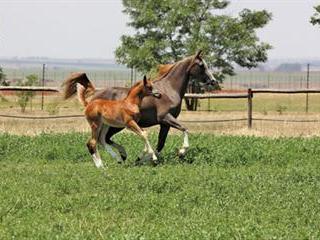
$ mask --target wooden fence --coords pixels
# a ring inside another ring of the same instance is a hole
[[[308,94],[311,93],[320,93],[320,89],[298,89],[300,90],[292,89],[253,89],[249,88],[245,94],[221,94],[217,93],[205,94],[186,94],[184,98],[208,99],[215,98],[232,98],[230,99],[238,98],[247,99],[247,124],[249,129],[253,128],[252,127],[252,124],[254,120],[265,121],[298,122],[320,122],[317,120],[296,120],[274,119],[263,119],[253,118],[253,98],[255,94],[271,93],[274,94],[306,94],[306,112],[308,112]]]
[[[254,120],[266,121],[297,122],[320,122],[317,120],[294,120],[272,119],[263,119],[253,118],[253,106],[254,102],[253,99],[255,94],[262,94],[266,93],[279,94],[306,94],[306,113],[308,110],[308,93],[320,93],[320,89],[298,89],[300,90],[292,89],[253,89],[249,88],[246,93],[236,94],[225,94],[215,93],[197,94],[189,93],[185,94],[185,98],[206,99],[237,99],[241,98],[243,99],[247,99],[247,119],[236,119],[214,120],[204,120],[206,121],[197,120],[197,122],[225,122],[241,120],[247,120],[247,125],[250,130],[252,128],[252,124]],[[27,91],[50,92],[59,92],[59,88],[53,87],[32,87],[10,86],[0,86],[0,91]],[[76,117],[84,117],[81,115],[60,116],[42,117],[13,116],[9,115],[0,115],[0,117],[4,117],[26,119],[50,119]]]

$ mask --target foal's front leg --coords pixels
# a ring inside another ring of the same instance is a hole
[[[183,144],[178,153],[179,157],[184,157],[184,154],[185,156],[187,150],[189,147],[188,129],[184,127],[179,123],[177,119],[173,117],[170,113],[167,113],[161,120],[161,124],[164,124],[170,127],[172,127],[179,130],[183,132],[184,140],[183,139]]]
[[[141,129],[138,125],[134,120],[132,120],[128,122],[127,127],[131,130],[137,134],[144,140],[145,144],[145,148],[146,152],[152,155],[152,159],[155,164],[157,163],[157,158],[154,151],[153,150],[149,141],[148,140],[147,136],[147,132]]]

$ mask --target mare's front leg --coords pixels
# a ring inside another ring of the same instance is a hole
[[[157,149],[158,154],[160,154],[160,153],[163,148],[164,147],[167,136],[170,129],[170,126],[164,125],[165,124],[160,124],[160,131],[158,136],[158,140]]]
[[[184,157],[188,148],[189,148],[188,130],[179,123],[177,119],[173,117],[170,113],[167,113],[164,117],[160,119],[160,123],[169,126],[167,127],[172,127],[179,130],[183,132],[184,138],[183,144],[178,153],[179,157]]]
[[[157,158],[154,151],[153,150],[149,141],[147,137],[147,132],[141,129],[138,125],[134,120],[132,120],[127,123],[127,128],[131,130],[141,137],[144,140],[145,144],[145,148],[146,152],[150,154],[154,163],[157,164]]]

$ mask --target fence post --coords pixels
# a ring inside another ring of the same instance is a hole
[[[310,68],[310,64],[307,64],[307,84],[306,88],[309,89],[309,78]],[[309,109],[309,96],[307,92],[306,97],[306,113],[308,113]]]
[[[252,90],[250,87],[248,90],[248,128],[251,129],[252,127],[252,99],[253,97]]]
[[[131,67],[130,80],[131,88],[133,85],[133,67]]]
[[[45,83],[45,69],[46,65],[44,64],[43,63],[42,70],[42,87],[44,87]],[[44,106],[44,93],[42,90],[41,99],[41,110],[43,110]]]

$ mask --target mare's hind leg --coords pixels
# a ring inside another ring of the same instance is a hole
[[[145,147],[147,151],[146,152],[152,156],[152,159],[155,164],[157,164],[157,158],[154,151],[153,150],[149,141],[148,140],[147,136],[147,132],[141,129],[138,125],[134,120],[130,120],[132,121],[128,122],[127,127],[131,130],[137,134],[143,139],[145,143]]]
[[[117,149],[120,154],[121,157],[124,162],[127,158],[127,154],[125,148],[119,144],[111,140],[111,137],[122,130],[124,129],[122,128],[118,128],[110,127],[107,132],[105,136],[105,139],[106,143]]]
[[[88,120],[89,123],[91,128],[92,134],[92,136],[87,143],[87,145],[88,149],[97,168],[103,168],[104,166],[97,148],[98,140],[99,133],[101,128],[101,123],[98,122],[100,121],[92,121]]]
[[[122,158],[120,158],[119,154],[116,153],[111,146],[113,146],[110,143],[111,140],[107,142],[106,141],[106,133],[107,135],[109,128],[110,130],[110,126],[103,124],[101,128],[101,130],[99,136],[99,141],[102,146],[109,152],[112,157],[116,159],[118,163],[122,163],[123,162]]]
[[[184,138],[183,144],[178,153],[179,157],[184,157],[184,154],[185,156],[187,150],[189,147],[188,130],[179,123],[177,119],[173,117],[170,113],[169,113],[164,116],[165,117],[161,120],[161,124],[165,124],[166,125],[177,129],[183,132]]]

